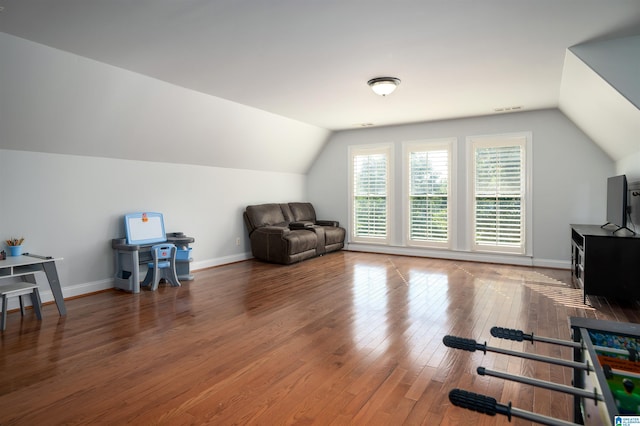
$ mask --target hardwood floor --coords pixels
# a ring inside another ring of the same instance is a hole
[[[570,384],[571,370],[489,352],[464,352],[444,347],[441,339],[448,334],[475,339],[493,346],[571,359],[571,351],[558,346],[506,341],[490,337],[489,329],[496,325],[550,337],[570,339],[568,316],[639,322],[638,304],[619,306],[594,298],[591,307],[581,304],[581,291],[571,288],[569,271],[348,252],[343,251],[290,266],[271,265],[252,260],[196,272],[196,279],[178,288],[161,286],[158,291],[134,295],[114,290],[67,301],[68,316],[60,319],[54,305],[45,305],[41,323],[30,310],[23,319],[18,312],[10,313],[0,352],[0,425],[109,424],[257,424],[264,425],[295,424],[468,425],[509,424],[504,416],[489,417],[450,405],[447,392],[456,387],[495,397],[501,403],[513,402],[514,407],[568,420],[572,418],[569,396],[476,374],[477,366]],[[529,424],[515,417],[511,424]]]

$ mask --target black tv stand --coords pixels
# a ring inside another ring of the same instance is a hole
[[[584,304],[587,295],[602,296],[622,300],[640,299],[640,271],[637,266],[640,259],[640,235],[620,235],[605,229],[597,225],[570,225],[571,230],[572,268],[572,279],[583,291]]]

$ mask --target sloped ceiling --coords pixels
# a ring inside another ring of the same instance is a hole
[[[582,44],[570,48],[566,55],[559,101],[559,108],[613,159],[617,161],[640,151],[640,36]]]
[[[171,163],[305,174],[331,134],[328,130],[227,100],[190,90],[136,73],[6,34],[0,34],[0,148],[5,149]]]

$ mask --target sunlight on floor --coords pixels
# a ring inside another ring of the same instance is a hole
[[[478,278],[478,282],[485,284],[517,282],[522,284],[526,287],[549,298],[558,304],[568,307],[587,310],[594,310],[594,308],[588,304],[583,303],[583,293],[582,289],[575,288],[570,284],[564,282],[537,271],[522,269],[515,269],[507,267],[497,266],[493,270],[495,273],[495,277],[487,278]],[[461,267],[467,274],[474,275],[473,272],[468,271]],[[504,295],[504,293],[494,287],[495,290]]]

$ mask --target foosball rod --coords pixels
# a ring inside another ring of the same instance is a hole
[[[505,349],[487,346],[486,344],[478,344],[475,340],[446,335],[443,339],[443,343],[448,347],[474,352],[477,350],[483,351],[485,353],[488,351],[521,358],[553,364],[580,370],[590,371],[594,371],[588,362],[582,363],[556,358]]]
[[[573,426],[577,425],[574,423],[542,415],[512,407],[511,402],[507,405],[498,403],[495,398],[489,397],[458,389],[452,389],[449,394],[449,399],[453,405],[479,412],[485,414],[493,416],[500,414],[507,416],[510,422],[512,416],[522,418],[531,421],[550,426]]]
[[[525,340],[533,342],[535,341],[565,346],[579,349],[583,349],[584,345],[580,342],[570,341],[546,337],[534,336],[534,333],[526,334],[520,330],[510,329],[499,327],[492,327],[490,331],[491,335],[494,337],[516,341],[521,341]]]
[[[529,385],[568,394],[584,398],[592,399],[596,401],[603,401],[604,399],[602,395],[597,393],[597,390],[594,388],[593,392],[574,387],[537,379],[490,370],[483,367],[477,367],[477,373],[482,376],[486,375]]]

